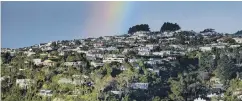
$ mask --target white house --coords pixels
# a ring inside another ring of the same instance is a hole
[[[138,31],[134,33],[133,36],[136,36],[141,37],[145,36],[151,32],[148,31]]]
[[[148,89],[148,83],[132,83],[131,86],[131,88],[136,89]]]
[[[58,81],[59,84],[71,84],[76,85],[80,85],[85,81],[74,79],[64,78],[60,78]]]
[[[123,91],[111,91],[112,93],[118,95],[118,94],[122,94]]]
[[[222,49],[226,47],[225,46],[219,45],[217,46],[212,46],[214,47]]]
[[[133,63],[134,62],[138,62],[140,60],[135,58],[133,59],[129,59],[128,62]]]
[[[33,59],[34,64],[37,65],[41,65],[42,64],[41,59]]]
[[[218,95],[215,93],[210,93],[212,94],[208,94],[207,97],[209,98],[213,97],[217,97]]]
[[[212,47],[199,47],[200,50],[204,52],[207,51],[211,51],[212,49]]]
[[[104,36],[103,39],[106,40],[111,40],[112,38],[112,36]]]
[[[206,101],[206,100],[199,97],[199,98],[194,99],[194,101]]]
[[[146,47],[150,49],[151,50],[152,50],[159,45],[157,44],[147,44]]]
[[[59,56],[64,56],[66,53],[66,51],[60,51],[59,54]]]
[[[242,38],[232,38],[238,43],[242,43]]]
[[[148,53],[151,49],[148,47],[138,47],[138,49],[137,47],[138,51],[148,51]]]
[[[20,88],[24,88],[27,89],[31,84],[32,82],[33,84],[33,80],[29,79],[16,79],[16,86],[17,84]]]
[[[79,61],[75,62],[65,62],[64,65],[67,66],[72,66],[76,67],[80,66],[84,66],[87,65],[83,63],[85,62]]]
[[[103,59],[103,63],[107,63],[106,62],[108,63],[115,62],[123,63],[125,59],[123,55],[110,54]]]
[[[148,56],[152,53],[149,51],[139,51],[138,54],[144,56]]]
[[[179,49],[183,49],[184,48],[180,45],[168,45],[171,47]]]
[[[97,62],[93,61],[91,62],[91,66],[97,67],[102,66],[105,64],[101,62]]]
[[[115,47],[107,47],[106,50],[110,51],[114,51],[119,50]]]
[[[162,35],[162,37],[172,37],[174,34],[174,32],[163,32]]]
[[[159,70],[157,69],[148,68],[147,70],[148,70],[157,74],[158,76],[159,74]]]
[[[240,47],[240,45],[230,45],[230,48],[236,48]]]
[[[154,52],[151,54],[161,56],[167,55],[170,55],[171,53],[171,51],[161,51],[159,52]]]
[[[42,96],[52,96],[53,93],[52,90],[40,90],[39,95]]]
[[[116,62],[123,63],[125,59],[122,57],[107,57],[109,58],[105,58],[103,61],[104,63],[109,62],[107,63]]]
[[[212,77],[210,80],[211,84],[212,83],[220,84],[221,83],[219,78],[215,77]]]
[[[35,52],[27,51],[23,53],[28,55],[27,56],[35,55],[36,53]]]

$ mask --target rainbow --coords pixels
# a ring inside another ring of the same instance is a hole
[[[132,10],[131,11],[132,2],[118,1],[101,2],[97,1],[98,2],[91,2],[91,6],[89,12],[87,20],[84,22],[84,26],[82,29],[82,36],[87,37],[95,37],[108,35],[112,35],[120,33],[120,29],[124,28],[125,23],[128,19],[130,14],[131,14]]]

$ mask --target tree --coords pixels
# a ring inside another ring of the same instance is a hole
[[[131,34],[132,34],[138,31],[150,31],[149,25],[147,24],[139,24],[141,25],[136,25],[129,28],[128,33]]]
[[[165,22],[162,26],[160,30],[160,32],[163,32],[168,31],[168,32],[180,30],[181,29],[179,25],[176,23],[174,24],[169,22]]]
[[[57,56],[58,54],[58,52],[56,51],[51,51],[50,55],[51,53],[51,56]]]
[[[5,52],[7,53],[1,53],[2,64],[3,63],[9,63],[10,62],[12,58],[9,52]]]
[[[52,42],[50,46],[53,48],[57,48],[57,46],[56,42]]]
[[[211,32],[215,32],[215,29],[210,28],[206,28],[208,29],[205,29],[199,33],[204,33]]]
[[[217,76],[221,78],[220,79],[224,82],[227,80],[231,79],[232,78],[236,76],[233,74],[236,74],[236,69],[233,61],[230,59],[229,58],[227,55],[223,55],[218,61],[217,72]]]
[[[208,53],[201,53],[199,59],[199,66],[200,68],[199,69],[203,71],[212,71],[215,69],[214,66],[215,68],[214,63],[215,63],[213,55]]]
[[[238,95],[233,95],[233,92],[237,90],[242,88],[242,84],[241,80],[237,79],[232,79],[232,81],[231,79],[228,87],[225,93],[224,99],[227,101],[241,101],[238,99],[237,98]]]
[[[184,101],[184,99],[182,95],[184,94],[182,94],[184,91],[184,86],[185,85],[181,84],[181,80],[171,79],[169,79],[170,86],[171,92],[169,95],[169,98],[173,100],[174,101]]]
[[[224,39],[224,42],[233,44],[237,42],[233,39],[234,38],[228,37]]]
[[[76,46],[77,45],[81,45],[81,44],[80,40],[74,40]]]
[[[178,41],[178,43],[183,44],[185,44],[186,38],[186,36],[184,34],[180,33],[176,34],[175,36]]]
[[[75,57],[70,55],[69,55],[66,60],[68,62],[74,62],[75,61]]]

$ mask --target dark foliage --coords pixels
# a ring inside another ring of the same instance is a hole
[[[150,31],[149,25],[147,24],[139,24],[141,25],[136,25],[131,27],[130,29],[129,27],[128,33],[131,34],[132,34],[138,31]]]
[[[181,29],[179,25],[176,23],[174,24],[169,22],[165,22],[162,26],[160,30],[160,32],[170,31],[168,32],[172,31],[176,31]]]

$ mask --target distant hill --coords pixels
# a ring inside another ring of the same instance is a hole
[[[241,31],[237,31],[237,32],[233,34],[236,35],[240,35],[241,37],[242,33],[242,30],[239,30]]]

